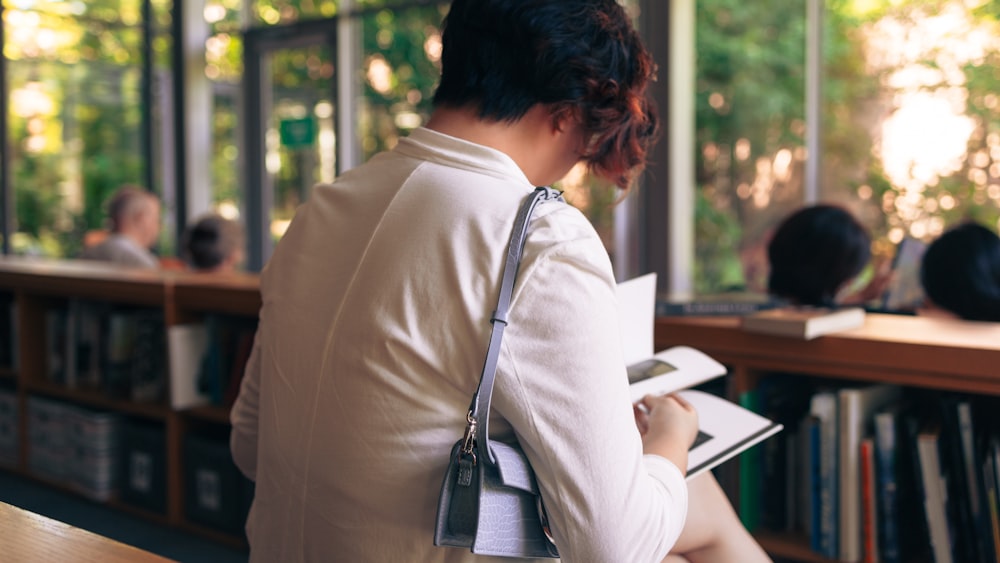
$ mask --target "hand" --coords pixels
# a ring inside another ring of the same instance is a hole
[[[698,415],[694,408],[678,394],[657,396],[647,395],[638,403],[633,406],[636,423],[642,437],[644,453],[660,455],[674,462],[683,472],[687,466],[687,452],[697,436],[698,428]]]

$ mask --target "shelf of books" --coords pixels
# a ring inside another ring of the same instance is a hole
[[[655,320],[656,349],[682,345],[698,348],[729,368],[728,394],[745,406],[785,426],[782,432],[742,454],[722,482],[738,506],[741,517],[773,557],[786,561],[995,562],[1000,554],[1000,407],[1000,324],[890,315],[868,314],[860,327],[811,339],[753,333],[743,328],[738,317],[663,317]]]
[[[9,258],[0,259],[0,467],[164,524],[187,529],[232,545],[246,546],[242,527],[253,489],[232,463],[228,450],[228,414],[252,343],[260,301],[255,275],[217,275],[126,269],[100,263]]]

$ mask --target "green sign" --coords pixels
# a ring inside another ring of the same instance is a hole
[[[281,145],[291,149],[307,148],[313,146],[316,137],[315,124],[314,120],[310,117],[295,119],[284,119],[280,121],[279,128]]]

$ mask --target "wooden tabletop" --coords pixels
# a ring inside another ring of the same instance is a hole
[[[71,561],[75,563],[169,563],[173,560],[154,554],[14,506],[0,502],[0,552],[3,560],[24,563],[46,563],[54,561]]]

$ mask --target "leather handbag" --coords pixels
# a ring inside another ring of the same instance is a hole
[[[516,218],[508,249],[497,307],[490,321],[492,325],[490,341],[478,388],[474,394],[467,416],[467,426],[463,437],[452,448],[439,499],[434,546],[467,547],[477,554],[505,557],[540,558],[558,558],[558,552],[549,532],[547,520],[532,467],[519,444],[490,441],[488,426],[491,398],[502,336],[529,220],[536,205],[541,201],[562,200],[560,192],[540,186],[526,199]]]

